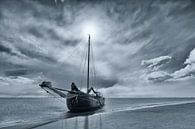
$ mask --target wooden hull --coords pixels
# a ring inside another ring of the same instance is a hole
[[[104,97],[100,96],[93,96],[85,93],[81,93],[77,94],[68,93],[67,96],[67,105],[68,109],[72,112],[81,112],[95,110],[103,107],[105,103],[105,101]]]

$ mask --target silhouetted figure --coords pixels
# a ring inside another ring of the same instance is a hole
[[[89,94],[92,90],[95,94],[97,93],[99,93],[95,91],[93,87],[92,86],[89,90]]]
[[[72,82],[71,87],[71,91],[79,91],[79,90],[75,84],[76,83]]]

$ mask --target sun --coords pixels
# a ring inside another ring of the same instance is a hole
[[[82,33],[84,37],[85,38],[89,36],[87,35],[91,35],[93,38],[97,38],[98,34],[98,25],[94,22],[87,22],[83,24],[82,27]]]

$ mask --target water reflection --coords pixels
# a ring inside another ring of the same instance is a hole
[[[97,112],[102,112],[102,110],[94,112],[77,113],[74,113],[68,112],[63,115],[62,114],[59,118],[52,121],[46,122],[47,123],[37,125],[32,128],[41,129],[54,129],[52,128],[61,129],[102,129],[102,114],[97,114]]]
[[[78,118],[76,116],[75,121],[75,125],[74,129],[78,129]]]
[[[101,114],[93,116],[91,116],[85,115],[87,116],[82,116],[76,117],[69,119],[65,119],[61,120],[62,125],[60,126],[61,128],[59,129],[102,129],[102,121]]]
[[[100,120],[99,118],[99,126],[100,124],[99,129],[102,129],[102,122],[101,113],[99,116]]]
[[[89,129],[89,121],[88,123],[89,119],[88,121],[88,116],[85,116],[84,124],[84,128],[82,129]]]

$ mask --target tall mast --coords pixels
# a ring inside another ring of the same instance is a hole
[[[89,74],[90,60],[90,36],[89,34],[88,43],[88,60],[87,73],[87,95],[89,92]]]

